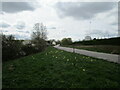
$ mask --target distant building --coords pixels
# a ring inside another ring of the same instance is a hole
[[[22,43],[24,44],[22,45],[31,44],[31,40],[24,40]]]
[[[87,41],[91,40],[93,39],[89,36],[86,36],[84,40]]]
[[[54,41],[51,43],[54,45],[56,45],[56,42]]]

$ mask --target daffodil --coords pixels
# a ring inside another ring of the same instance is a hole
[[[34,59],[35,59],[33,56],[31,57]]]
[[[86,71],[84,68],[83,71]]]
[[[69,59],[66,60],[69,61]]]
[[[91,58],[91,63],[93,61]]]
[[[86,57],[89,58],[91,57]]]

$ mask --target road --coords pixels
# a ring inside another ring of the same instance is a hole
[[[120,63],[120,55],[112,54],[103,53],[91,51],[86,50],[76,49],[66,47],[62,47],[58,45],[53,47],[55,47],[55,48],[66,51],[71,52],[72,52],[84,55],[96,58],[101,59],[103,59],[111,62]]]

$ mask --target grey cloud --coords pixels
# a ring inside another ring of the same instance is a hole
[[[26,27],[24,22],[19,22],[15,25],[14,26],[18,29],[24,29]]]
[[[22,34],[22,35],[17,34],[13,35],[18,39],[20,39],[27,40],[31,38],[27,35]]]
[[[119,10],[118,12],[118,10],[120,9],[116,10],[112,12],[109,14],[108,13],[108,17],[111,16],[116,16],[117,18]],[[117,6],[116,5],[116,7],[117,7]]]
[[[5,32],[9,32],[9,30],[2,30],[3,34]]]
[[[70,16],[76,19],[88,19],[93,18],[96,14],[106,12],[112,9],[113,9],[116,4],[112,2],[78,2],[80,3],[76,2],[59,2],[55,5],[57,8],[57,12],[60,17],[63,17]]]
[[[7,33],[9,34],[4,33],[7,35],[12,35],[17,39],[21,39],[25,40],[26,39],[30,39],[30,35],[25,33],[19,33],[21,34],[17,33]]]
[[[56,27],[47,27],[47,29],[56,29]]]
[[[4,22],[1,22],[0,25],[1,28],[7,28],[11,26],[11,25],[8,24]]]
[[[110,24],[112,25],[118,25],[118,23],[117,22],[113,22],[113,23]]]
[[[34,6],[32,5],[27,2],[1,2],[2,4],[2,11],[8,13],[15,13],[23,11],[32,11],[36,8],[32,7]]]
[[[26,33],[31,33],[29,31],[19,30],[17,31],[19,32]]]
[[[29,31],[25,31],[25,33],[31,33]]]
[[[118,30],[118,37],[120,37],[120,30]]]
[[[5,14],[1,11],[0,10],[0,15],[4,15]]]
[[[56,29],[56,27],[51,27],[51,29]]]
[[[113,32],[115,33],[105,30],[93,30],[88,32],[87,30],[87,35],[95,36],[102,37],[108,37],[109,36],[110,37],[117,36],[117,33],[119,32]]]

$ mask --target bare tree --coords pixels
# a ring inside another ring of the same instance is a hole
[[[32,39],[39,38],[46,40],[47,38],[47,33],[46,26],[43,25],[43,23],[36,23],[33,28],[34,32],[33,30],[32,37]]]
[[[36,48],[37,49],[40,51],[43,51],[41,50],[45,49],[46,45],[46,41],[45,41],[47,38],[47,31],[45,26],[41,23],[36,23],[33,28],[32,38],[32,42]]]

